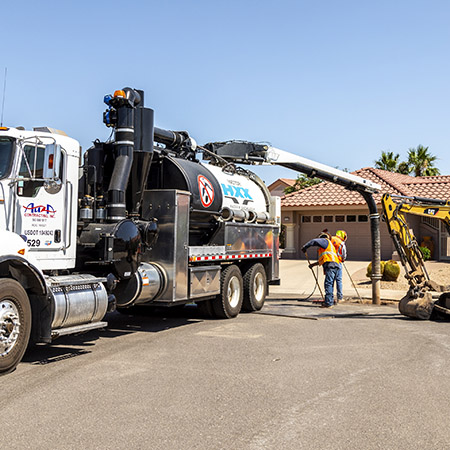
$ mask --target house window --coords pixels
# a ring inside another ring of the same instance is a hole
[[[368,222],[368,216],[366,215],[358,215],[358,222]]]
[[[356,222],[356,215],[347,215],[347,222]]]
[[[311,216],[302,216],[302,223],[310,223],[311,221]]]
[[[336,215],[335,218],[335,222],[345,222],[345,216],[343,215]]]
[[[322,222],[322,216],[313,216],[313,221],[314,223],[318,223]]]
[[[325,215],[324,218],[324,222],[333,222],[333,216],[331,215]]]

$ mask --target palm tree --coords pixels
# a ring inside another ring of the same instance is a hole
[[[411,147],[408,151],[408,159],[407,163],[411,169],[415,176],[435,176],[440,174],[439,168],[434,167],[434,163],[438,158],[429,152],[428,147],[424,147],[420,145],[415,149]]]
[[[394,155],[394,153],[392,152],[388,152],[382,151],[382,154],[380,159],[376,161],[375,162],[375,166],[376,168],[392,172],[396,172],[398,166],[399,154]]]
[[[411,168],[408,163],[404,161],[400,163],[399,164],[396,171],[398,173],[408,175],[411,173]]]

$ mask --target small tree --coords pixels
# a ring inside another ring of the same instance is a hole
[[[304,174],[300,174],[297,178],[294,185],[293,186],[289,186],[285,188],[284,192],[286,195],[293,192],[298,191],[303,189],[317,184],[321,182],[323,180],[319,180],[321,179],[315,177],[311,178],[307,176]]]
[[[285,248],[286,240],[286,225],[282,224],[281,223],[279,238],[279,246],[282,250],[283,249]]]

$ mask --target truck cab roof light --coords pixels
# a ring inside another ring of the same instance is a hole
[[[126,95],[124,91],[122,90],[116,90],[114,93],[114,97],[121,97],[126,98]]]
[[[8,131],[9,129],[9,127],[0,127],[0,131]]]

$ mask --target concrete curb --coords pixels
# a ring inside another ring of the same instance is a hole
[[[286,298],[294,298],[303,299],[307,297],[311,294],[311,291],[308,292],[303,290],[299,291],[287,290],[285,291],[270,292],[267,298],[271,300]],[[380,290],[380,297],[382,301],[400,301],[407,293],[403,291],[393,290]],[[345,300],[359,300],[358,296],[354,290],[344,289],[343,293]],[[358,289],[359,294],[363,300],[372,300],[372,289]],[[321,300],[321,294],[317,291],[309,298],[312,300]]]

